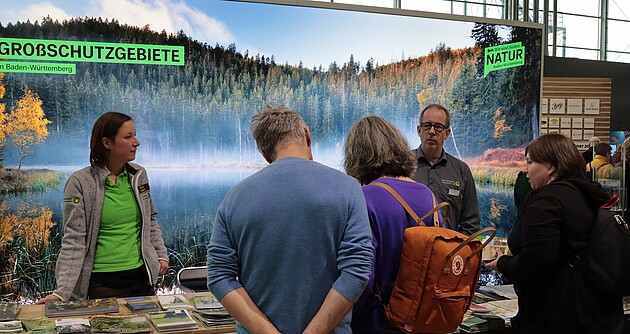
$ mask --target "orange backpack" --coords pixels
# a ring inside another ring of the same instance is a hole
[[[401,260],[399,270],[385,314],[394,326],[406,333],[448,333],[456,330],[461,323],[465,313],[470,305],[477,285],[480,272],[481,251],[492,239],[496,233],[495,229],[490,227],[481,230],[470,236],[443,227],[428,227],[421,221],[445,206],[448,210],[443,220],[447,218],[451,208],[447,202],[441,203],[420,219],[402,197],[391,187],[378,181],[371,184],[383,187],[395,197],[418,225],[404,229]],[[476,238],[487,231],[492,233],[483,243]]]

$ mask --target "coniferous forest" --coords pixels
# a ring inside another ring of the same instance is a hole
[[[353,122],[368,114],[380,115],[394,122],[404,131],[415,132],[418,111],[427,103],[441,103],[451,110],[453,131],[457,153],[464,157],[478,156],[488,149],[521,147],[533,138],[540,91],[540,30],[477,23],[470,33],[477,43],[475,47],[453,50],[444,44],[437,45],[428,55],[385,65],[374,64],[371,59],[362,64],[350,55],[344,64],[331,63],[327,68],[308,68],[277,63],[273,55],[250,54],[238,50],[236,45],[208,45],[189,38],[181,31],[175,35],[97,18],[75,18],[60,22],[45,17],[41,22],[9,23],[0,27],[0,36],[8,37],[176,45],[185,46],[186,66],[172,66],[77,63],[77,75],[42,75],[7,73],[5,79],[7,109],[14,105],[24,89],[29,88],[38,95],[49,120],[50,136],[35,158],[35,162],[49,164],[86,164],[85,149],[74,156],[69,148],[86,144],[92,121],[105,111],[114,110],[132,114],[143,139],[143,156],[156,163],[167,161],[176,164],[219,162],[236,154],[241,162],[258,156],[248,129],[250,115],[269,102],[287,104],[302,115],[311,128],[314,140],[320,146],[341,145],[347,130]],[[527,51],[525,66],[492,72],[483,78],[483,47],[521,40]],[[509,41],[499,38],[499,29],[509,29]],[[56,144],[62,144],[68,154],[64,156],[57,154]]]
[[[142,145],[139,156],[143,164],[157,166],[207,166],[262,161],[249,131],[250,116],[266,104],[285,104],[301,114],[311,129],[315,153],[329,149],[339,152],[350,124],[367,115],[380,115],[390,120],[409,136],[415,136],[418,112],[429,103],[441,103],[451,111],[452,134],[445,144],[447,151],[468,161],[477,182],[505,185],[516,176],[515,163],[523,160],[522,149],[537,133],[541,77],[541,31],[537,29],[473,23],[470,33],[476,45],[461,49],[452,49],[445,43],[437,44],[428,54],[387,64],[377,64],[371,59],[359,60],[349,53],[347,61],[314,68],[290,65],[276,60],[273,54],[250,54],[234,45],[209,45],[190,38],[181,31],[176,34],[153,31],[147,26],[141,28],[99,18],[75,18],[59,22],[48,17],[34,22],[0,23],[1,37],[172,45],[185,46],[185,66],[134,65],[99,63],[76,63],[77,75],[56,75],[5,73],[0,86],[5,90],[0,102],[7,112],[14,109],[27,91],[40,101],[47,120],[48,137],[24,159],[25,165],[88,166],[88,141],[94,120],[107,110],[120,111],[134,118]],[[62,198],[53,198],[48,207],[10,196],[0,192],[0,230],[18,221],[34,226],[45,232],[20,235],[15,229],[0,241],[0,295],[40,297],[54,287],[54,267],[62,231],[58,210]],[[172,268],[203,264],[212,219],[217,203],[233,183],[219,182],[187,190],[185,200],[164,191],[158,208]],[[496,226],[500,236],[506,236],[515,218],[509,207],[511,192],[501,188],[479,189],[482,226]],[[491,72],[484,77],[484,47],[520,41],[526,50],[525,65]],[[16,163],[8,145],[0,148],[0,167]],[[199,193],[209,194],[214,191],[213,200],[200,201]],[[55,174],[47,184],[63,184],[64,180]],[[175,173],[156,179],[167,184]],[[35,234],[39,243],[30,241]]]

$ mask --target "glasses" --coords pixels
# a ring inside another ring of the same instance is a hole
[[[436,123],[424,122],[420,124],[421,129],[427,131],[429,131],[433,126],[433,129],[436,131],[434,132],[440,133],[447,129],[447,126],[443,125],[444,124]]]

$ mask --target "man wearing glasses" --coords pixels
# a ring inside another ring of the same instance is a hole
[[[468,165],[464,162],[445,152],[443,148],[443,144],[450,134],[450,114],[446,108],[437,104],[431,104],[423,109],[420,114],[420,123],[417,127],[418,134],[421,139],[421,146],[414,151],[417,158],[417,169],[412,177],[417,182],[425,184],[433,191],[439,202],[445,201],[450,203],[451,209],[450,216],[446,222],[446,227],[468,235],[472,234],[480,229],[479,210],[476,190],[472,174]]]

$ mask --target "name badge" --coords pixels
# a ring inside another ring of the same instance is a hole
[[[147,183],[143,184],[138,186],[139,193],[141,193],[141,194],[146,192],[150,190],[149,184]]]
[[[459,190],[455,189],[449,189],[448,194],[451,196],[459,196],[460,192]]]

